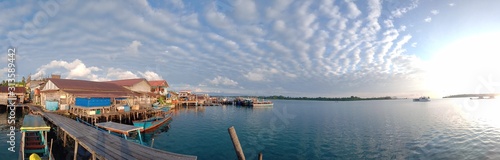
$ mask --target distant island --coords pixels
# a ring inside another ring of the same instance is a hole
[[[260,96],[257,98],[266,99],[287,100],[310,100],[329,101],[351,101],[370,100],[385,100],[398,99],[398,98],[389,96],[379,97],[363,98],[355,96],[345,97],[293,97],[278,95],[280,96]]]
[[[443,97],[444,98],[466,98],[473,97],[484,98],[486,97],[490,98],[494,98],[496,96],[500,95],[500,94],[496,93],[491,93],[489,94],[463,94],[451,95]]]

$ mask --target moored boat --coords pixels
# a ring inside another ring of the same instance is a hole
[[[253,103],[252,99],[247,98],[243,98],[239,97],[234,100],[234,105],[239,106],[252,106],[252,101]]]
[[[143,120],[133,121],[133,125],[137,127],[141,127],[144,129],[140,131],[142,132],[151,132],[162,126],[166,123],[173,119],[170,117],[168,113],[167,115],[163,116],[156,116]]]
[[[260,101],[258,100],[254,100],[252,104],[253,104],[253,107],[271,107],[273,106],[273,102],[264,100]]]
[[[48,146],[47,134],[50,130],[50,128],[45,122],[41,116],[37,115],[25,115],[21,129],[22,135],[21,142],[20,155],[19,159],[25,160],[26,159],[30,159],[30,157],[42,159],[53,159],[51,153],[49,153]]]
[[[423,97],[413,99],[414,102],[426,102],[430,101],[430,97],[421,96]]]

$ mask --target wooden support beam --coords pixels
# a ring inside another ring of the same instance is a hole
[[[67,137],[66,132],[63,131],[63,147],[66,147]]]
[[[53,144],[53,139],[51,139],[50,149],[49,153],[49,157],[50,157],[54,158],[51,156],[53,156],[52,152]]]
[[[234,126],[230,126],[232,127],[228,128],[228,131],[230,135],[231,139],[233,143],[233,146],[235,150],[238,160],[245,160],[244,152],[243,151],[240,143],[236,132],[234,128]]]
[[[77,139],[73,139],[75,140],[75,145],[74,149],[75,147],[74,152],[74,160],[77,160],[78,144],[79,146],[79,144]]]
[[[22,132],[21,144],[21,148],[24,148],[25,146],[24,142],[25,144],[25,132]],[[24,160],[25,159],[25,155],[23,152],[22,154],[22,159]]]

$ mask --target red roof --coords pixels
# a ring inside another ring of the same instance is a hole
[[[73,94],[77,96],[100,97],[109,97],[126,96],[132,94],[129,90],[121,86],[112,83],[81,80],[65,79],[47,79],[55,85],[61,90],[68,93]]]
[[[107,83],[111,83],[121,86],[125,86],[129,87],[141,82],[144,81],[149,82],[144,79],[145,78],[142,78],[138,79],[129,79],[121,80],[107,81]]]
[[[64,90],[83,90],[102,91],[128,91],[128,90],[118,85],[103,82],[89,81],[84,80],[64,79],[49,79],[49,82],[50,81],[56,85],[59,89]]]
[[[12,92],[17,93],[24,93],[26,92],[26,88],[24,87],[15,87],[15,90]],[[0,86],[0,93],[9,93],[8,86]]]
[[[151,80],[153,81],[148,81],[149,84],[153,87],[163,86],[164,87],[169,87],[169,86],[166,80]]]

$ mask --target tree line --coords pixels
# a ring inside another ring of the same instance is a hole
[[[258,98],[264,99],[268,99],[287,100],[311,100],[330,101],[350,101],[369,100],[384,100],[397,99],[389,96],[378,97],[374,97],[364,98],[356,96],[344,97],[294,97],[278,95],[273,95],[275,96],[259,96]]]

